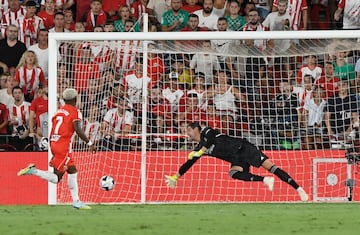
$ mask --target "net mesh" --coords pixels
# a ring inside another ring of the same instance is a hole
[[[344,186],[345,179],[353,177],[355,164],[349,166],[344,158],[345,148],[357,146],[358,137],[358,82],[355,65],[359,58],[359,43],[356,39],[336,40],[332,39],[292,40],[227,40],[147,41],[148,51],[143,52],[144,41],[125,40],[59,41],[57,90],[59,94],[67,87],[74,87],[79,91],[80,97],[78,105],[83,114],[85,132],[98,148],[96,156],[87,153],[85,143],[77,139],[74,148],[79,175],[80,195],[82,201],[108,203],[143,202],[211,202],[262,201],[299,201],[297,192],[277,178],[274,192],[269,192],[263,184],[235,181],[228,176],[229,164],[213,158],[204,157],[186,174],[179,181],[176,190],[168,189],[164,182],[164,175],[176,173],[181,164],[186,161],[188,152],[196,145],[186,135],[186,124],[195,121],[203,122],[225,134],[245,138],[260,148],[279,166],[288,172],[316,200],[348,200],[349,188]],[[111,175],[117,184],[112,191],[104,191],[98,186],[101,175]],[[65,179],[59,184],[57,202],[62,203],[71,202]],[[347,102],[333,99],[334,94],[346,92]],[[142,165],[146,160],[146,179],[141,177]],[[262,169],[253,169],[255,174],[270,175]],[[144,74],[144,53],[147,53],[147,74]],[[144,105],[143,84],[147,85],[147,97]],[[146,140],[143,144],[146,158],[142,154],[142,137],[145,132]],[[145,190],[140,187],[143,180],[147,180]],[[348,81],[344,85],[337,81]],[[328,112],[329,123],[325,120]]]

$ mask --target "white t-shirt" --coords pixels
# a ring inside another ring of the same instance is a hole
[[[194,14],[198,15],[199,19],[199,27],[206,27],[211,30],[217,30],[217,21],[219,17],[213,12],[208,16],[206,17],[203,16],[203,11],[202,9],[194,12]]]
[[[142,92],[143,82],[143,78],[137,78],[135,74],[130,74],[125,77],[125,81],[127,88],[127,92],[130,102],[133,104],[141,103],[142,99]],[[151,80],[148,76],[147,79],[149,83]]]
[[[271,12],[265,19],[262,24],[271,31],[280,31],[289,30],[292,24],[291,23],[291,17],[287,12],[283,15],[279,16],[278,12]],[[275,50],[281,52],[285,51],[289,48],[291,44],[290,45],[291,40],[287,39],[285,40],[276,40],[274,41],[275,45]],[[287,27],[284,23],[285,20],[288,20],[288,25]],[[284,28],[288,27],[288,29]]]
[[[196,73],[201,72],[205,74],[205,83],[208,84],[212,84],[213,82],[213,70],[219,70],[220,68],[219,62],[217,56],[213,54],[207,54],[207,55],[198,53],[200,54],[195,54],[190,62],[190,68],[195,70]]]
[[[44,49],[40,49],[38,43],[29,47],[28,50],[30,50],[34,51],[38,59],[39,65],[42,69],[46,78],[48,78],[48,48]]]

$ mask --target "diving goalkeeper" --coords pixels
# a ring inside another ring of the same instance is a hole
[[[308,201],[308,196],[302,187],[299,186],[291,176],[268,159],[268,157],[255,146],[246,140],[241,138],[232,137],[221,134],[217,131],[209,127],[203,127],[197,122],[193,122],[188,125],[187,129],[187,133],[190,138],[198,143],[194,150],[188,154],[188,160],[182,165],[177,173],[171,176],[166,176],[166,184],[173,189],[176,186],[177,180],[189,170],[203,154],[218,158],[231,163],[229,174],[232,178],[245,181],[261,181],[272,191],[274,187],[274,177],[265,177],[253,174],[249,170],[251,165],[258,168],[261,166],[278,177],[283,181],[292,186],[298,193],[302,201]]]

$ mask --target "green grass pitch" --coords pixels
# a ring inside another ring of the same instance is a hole
[[[240,203],[238,204],[184,204],[172,205],[168,204],[154,205],[93,205],[91,210],[77,210],[69,206],[0,206],[0,234],[13,235],[42,235],[81,235],[86,234],[106,235],[110,234],[123,235],[199,235],[204,234],[225,235],[229,234],[254,235],[303,235],[345,235],[360,234],[360,203],[253,203]]]

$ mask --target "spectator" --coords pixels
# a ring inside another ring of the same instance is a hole
[[[162,90],[162,94],[165,99],[170,103],[171,109],[173,113],[177,111],[179,107],[180,101],[181,100],[185,93],[182,87],[179,83],[179,79],[178,74],[172,73],[170,73],[170,74],[167,81],[166,81]]]
[[[73,12],[70,10],[64,10],[64,29],[69,31],[72,32],[75,30],[75,25],[74,21]]]
[[[76,22],[74,28],[74,32],[84,32],[86,31],[85,24],[82,22]]]
[[[39,66],[41,67],[44,73],[45,78],[47,79],[48,77],[48,30],[46,29],[40,29],[38,39],[38,43],[35,44],[29,47],[29,50],[34,51],[38,59]]]
[[[291,23],[291,30],[306,30],[308,25],[308,11],[307,0],[303,0],[293,1],[289,0],[288,8],[287,11],[292,18]],[[277,11],[279,0],[274,0],[273,3],[273,8],[272,10],[273,12]]]
[[[233,0],[229,1],[229,15],[225,17],[228,23],[228,29],[231,31],[242,31],[242,29],[246,24],[246,19],[242,16],[239,14],[240,10],[240,3],[236,0]]]
[[[0,102],[0,144],[7,144],[8,142],[8,136],[7,138],[8,132],[9,112],[6,105]]]
[[[228,4],[227,0],[213,0],[213,12],[216,16],[220,17],[224,17],[227,13],[226,11],[228,6],[226,5]]]
[[[334,76],[334,67],[332,62],[331,61],[327,61],[329,62],[326,62],[324,70],[325,72],[326,73],[319,78],[320,79],[315,80],[314,84],[315,88],[316,86],[320,86],[324,91],[323,93],[324,97],[323,98],[327,99],[330,97],[334,96],[334,94],[338,92],[338,83],[340,80],[340,79]]]
[[[199,16],[195,14],[191,13],[193,14],[189,14],[188,25],[180,30],[183,31],[195,31],[193,32],[200,31],[206,31],[208,30],[202,27],[199,27]],[[189,44],[191,44],[190,42]]]
[[[296,85],[299,86],[303,86],[303,79],[305,75],[310,75],[316,80],[320,78],[323,74],[323,70],[321,66],[318,65],[317,60],[317,56],[315,55],[307,55],[306,58],[307,63],[301,66],[298,71],[296,79]]]
[[[171,9],[171,0],[149,0],[147,7],[148,9],[149,17],[149,21],[159,29],[157,30],[161,30],[161,26],[160,21],[161,23],[163,13],[169,9]]]
[[[76,12],[75,16],[76,16],[75,22],[87,22],[82,20],[85,13],[90,9],[91,1],[85,1],[75,0],[76,2]]]
[[[43,19],[44,25],[47,30],[48,30],[54,26],[54,22],[55,6],[55,1],[53,0],[45,0],[44,3],[44,10],[41,10],[37,15],[41,18]]]
[[[275,146],[273,147],[276,149],[300,149],[299,134],[298,112],[299,102],[296,95],[291,93],[291,86],[287,80],[282,80],[279,85],[280,90],[280,94],[276,96],[276,97],[271,106],[270,113],[272,117],[272,132]]]
[[[93,29],[93,32],[104,32],[104,30],[103,26],[99,25],[97,27],[96,25]]]
[[[99,144],[101,140],[101,123],[102,115],[100,115],[101,109],[100,109],[98,104],[92,102],[89,104],[89,108],[88,113],[85,117],[84,122],[84,130],[85,134],[88,138],[95,146],[99,146]],[[87,143],[82,143],[85,144]]]
[[[213,0],[204,0],[203,3],[203,9],[195,11],[194,14],[198,15],[199,19],[199,27],[202,27],[207,29],[208,30],[212,31],[217,30],[217,20],[220,17],[213,13],[214,5]]]
[[[338,4],[337,10],[335,11],[334,16],[335,21],[339,21],[341,17],[341,13],[343,12],[343,29],[360,29],[360,13],[359,11],[360,7],[360,3],[359,1],[349,0],[340,0]]]
[[[177,78],[178,80],[178,82],[183,89],[186,89],[191,87],[192,85],[192,78],[189,71],[184,64],[185,63],[184,58],[180,55],[175,55],[171,56],[171,65],[170,70],[169,77]]]
[[[270,12],[271,4],[269,3],[273,1],[267,0],[255,0],[252,2],[256,3],[255,5],[259,13],[259,15],[263,21],[266,17],[267,17]]]
[[[201,110],[199,106],[199,101],[198,97],[196,93],[188,93],[186,98],[184,104],[180,106],[176,114],[176,117],[175,122],[179,127],[181,122],[190,123],[195,121],[199,121],[201,117]]]
[[[114,27],[114,22],[110,20],[106,21],[106,22],[104,26],[104,32],[114,32],[115,28]]]
[[[44,28],[44,24],[43,19],[37,16],[36,13],[37,9],[36,8],[36,4],[34,1],[30,0],[26,2],[26,15],[22,16],[17,19],[17,23],[19,26],[19,39],[28,47],[36,43],[37,43],[38,38],[38,34],[41,28]]]
[[[335,74],[334,75],[342,80],[347,80],[350,84],[350,86],[351,92],[355,92],[355,78],[356,78],[354,66],[351,64],[347,63],[347,57],[348,51],[341,50],[341,48],[337,46],[336,51],[337,49],[336,57],[333,63],[334,67]]]
[[[180,0],[171,0],[171,10],[165,11],[162,16],[161,26],[161,30],[167,32],[175,31],[179,31],[187,25],[188,21],[189,13],[181,8],[182,6],[182,1]]]
[[[6,38],[0,40],[0,63],[4,63],[7,67],[7,71],[15,68],[18,64],[22,55],[26,50],[26,47],[24,43],[18,40],[18,27],[15,25],[9,25],[6,31]]]
[[[125,76],[123,82],[124,80],[124,83],[129,101],[133,106],[136,110],[140,110],[142,98],[143,83],[143,79],[147,80],[146,81],[146,84],[150,85],[151,78],[148,77],[144,78],[143,75],[143,64],[142,57],[139,56],[136,58],[135,69],[131,74]]]
[[[204,94],[204,98],[208,99],[212,98],[214,104],[216,108],[216,113],[224,123],[226,126],[226,131],[230,131],[230,126],[235,124],[239,117],[239,107],[238,102],[245,102],[245,97],[240,93],[239,89],[229,84],[231,77],[230,72],[225,70],[221,70],[216,72],[216,80],[214,85],[208,89],[208,91]]]
[[[259,14],[256,8],[252,8],[254,9],[250,9],[247,16],[248,16],[248,20],[246,25],[243,27],[243,31],[264,31],[266,30],[264,25],[260,22],[260,19]],[[259,40],[261,39],[254,40],[248,39],[250,40],[244,40],[244,44],[248,47],[251,48],[255,48],[261,51],[263,51],[266,49],[267,41],[265,40]]]
[[[29,137],[36,138],[38,143],[40,144],[43,138],[49,138],[48,133],[49,135],[48,124],[48,90],[47,86],[41,86],[39,89],[40,96],[32,101],[29,110],[30,110],[29,117]],[[42,149],[47,151],[47,148]]]
[[[17,21],[19,17],[24,16],[25,16],[26,11],[25,7],[21,6],[21,4],[19,0],[8,0],[8,10],[3,13],[0,21],[1,23],[0,30],[2,35],[4,35],[6,30],[8,26],[13,25],[18,26],[18,25]]]
[[[76,59],[78,59],[74,66],[74,76],[75,86],[78,92],[80,93],[87,89],[89,80],[93,78],[97,79],[101,79],[101,74],[99,64],[93,61],[93,57],[90,45],[83,45],[83,46],[80,50],[80,56]]]
[[[4,89],[5,88],[6,90],[7,86],[7,78],[9,74],[10,73],[1,73],[0,76],[0,89]]]
[[[278,10],[279,11],[268,14],[262,24],[265,26],[265,30],[276,31],[284,31],[290,30],[291,21],[291,17],[288,13],[287,10],[288,0],[279,0],[278,7],[277,6]],[[290,45],[291,41],[290,39],[284,39],[280,40],[275,40],[274,43],[274,51],[277,52],[284,52],[290,48],[291,44]],[[270,44],[269,40],[267,44]]]
[[[190,15],[195,12],[195,11],[200,10],[203,8],[199,5],[198,4],[199,1],[197,0],[185,0],[186,4],[181,8],[186,11],[190,14]]]
[[[148,55],[148,70],[149,76],[151,79],[151,87],[159,86],[161,84],[159,83],[163,81],[165,71],[165,67],[163,59],[156,53],[152,50],[155,50],[155,43],[151,42],[148,45],[149,52]]]
[[[129,111],[129,101],[125,98],[120,98],[118,103],[117,108],[110,109],[105,115],[103,120],[101,124],[101,130],[103,138],[103,148],[107,150],[113,150],[118,151],[131,150],[129,135],[134,124],[134,116],[132,111]]]
[[[132,3],[131,9],[132,15],[131,16],[135,21],[139,21],[138,22],[142,29],[142,27],[144,22],[143,22],[142,18],[144,13],[147,13],[147,8],[148,0],[139,0]]]
[[[57,0],[53,0],[55,5],[54,6],[54,7],[57,13],[57,11],[62,11],[67,9],[71,9],[69,8],[71,7],[75,4],[75,0],[63,0],[59,1]],[[47,1],[45,0],[41,0],[41,8],[44,8],[46,6],[45,2]],[[76,1],[78,6],[79,5],[81,4],[77,2],[79,1]]]
[[[104,108],[101,109],[103,110],[101,111],[105,110],[104,114],[103,111],[102,114],[105,115],[105,113],[109,110],[117,107],[119,100],[125,98],[126,96],[126,91],[125,87],[122,83],[118,82],[114,82],[110,90],[111,92],[111,93],[108,97],[104,98],[103,103]]]
[[[117,20],[118,15],[117,17],[118,10],[121,6],[126,4],[127,2],[123,0],[102,0],[102,7],[103,11],[107,12],[110,17],[111,20],[113,21]]]
[[[86,22],[86,31],[91,32],[92,32],[95,26],[100,25],[104,25],[106,21],[110,19],[110,17],[102,8],[102,1],[100,0],[91,0],[90,9],[90,10],[86,12],[83,16],[81,21],[84,22]]]
[[[324,141],[322,137],[324,133],[323,128],[324,122],[325,110],[327,103],[323,98],[323,89],[320,87],[316,87],[311,98],[305,103],[304,107],[305,113],[304,117],[305,117],[306,130],[306,134],[304,137],[304,141],[305,149],[324,149],[323,141]]]
[[[16,73],[15,78],[23,92],[25,99],[25,101],[30,102],[32,101],[40,84],[45,85],[46,83],[45,77],[43,71],[41,67],[39,67],[38,60],[35,52],[27,50],[23,55],[16,69]]]
[[[120,17],[119,18],[119,19],[114,22],[114,31],[117,32],[127,32],[131,31],[128,29],[132,29],[132,31],[136,32],[140,32],[140,27],[138,23],[135,24],[131,17],[131,10],[129,6],[125,5],[124,5],[120,7],[118,13]],[[131,20],[131,21],[133,25],[132,27],[127,26],[125,30],[125,25],[127,21],[127,20]]]
[[[30,103],[23,100],[24,95],[22,90],[19,86],[13,87],[12,93],[14,98],[14,102],[8,106],[9,114],[9,124],[12,128],[11,132],[11,136],[9,139],[9,144],[13,145],[16,149],[16,150],[20,151],[24,150],[27,145],[33,143],[33,138],[29,137],[28,123],[29,121],[29,111]]]
[[[204,73],[199,72],[193,75],[193,87],[189,90],[187,92],[188,95],[193,93],[197,95],[199,102],[198,100],[198,104],[201,110],[207,110],[208,100],[204,98],[204,94],[206,93],[207,89],[206,81],[205,78],[206,78]]]
[[[212,47],[218,54],[223,55],[227,55],[231,54],[231,51],[235,45],[234,44],[234,40],[223,39],[219,39],[217,40],[211,40],[211,45]],[[232,58],[229,56],[218,56],[219,63],[221,68],[227,70],[231,71],[231,73],[233,77],[237,77],[237,74],[232,63]],[[228,30],[228,23],[225,17],[219,17],[217,23],[217,27],[219,32],[224,32]]]
[[[14,76],[13,77],[10,73],[6,73],[1,76],[2,80],[5,76],[6,80],[6,88],[2,88],[0,91],[0,103],[4,104],[4,105],[8,106],[14,102],[14,99],[12,95],[12,91],[13,87],[17,86],[17,83]]]
[[[355,95],[349,94],[349,81],[345,80],[341,80],[339,83],[339,92],[334,95],[334,96],[329,98],[325,116],[325,121],[328,135],[329,135],[331,140],[347,140],[347,138],[351,138],[351,134],[354,128],[359,122],[358,115],[357,100]]]
[[[214,71],[218,71],[220,68],[220,64],[218,58],[215,54],[207,52],[212,52],[211,44],[211,40],[203,40],[202,43],[202,52],[200,53],[195,53],[192,58],[190,62],[190,63],[191,74],[200,73],[204,74],[205,78],[205,84],[209,85],[213,83],[214,81],[213,77],[213,73]]]
[[[54,27],[50,28],[49,31],[50,32],[70,32],[69,30],[65,28],[65,17],[63,12],[56,12],[54,15]]]

